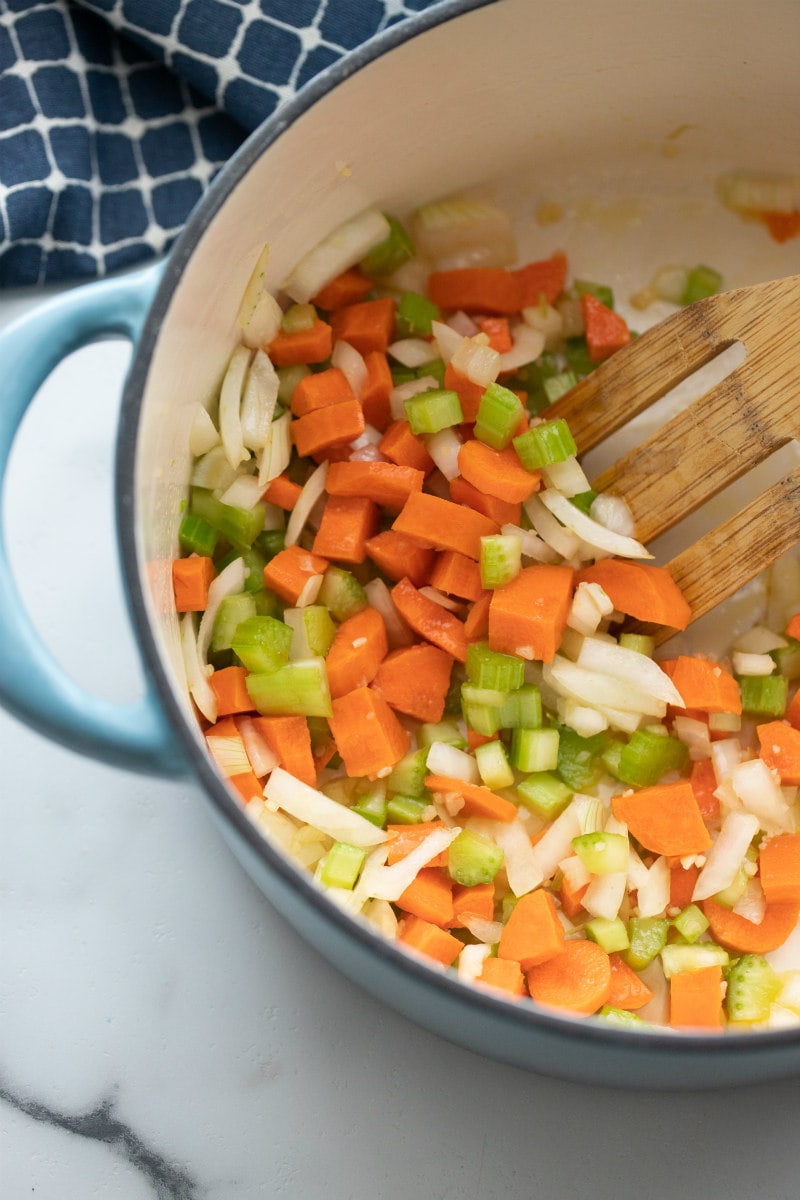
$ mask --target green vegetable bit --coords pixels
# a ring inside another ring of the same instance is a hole
[[[486,590],[501,587],[516,577],[521,567],[521,538],[515,534],[497,534],[480,537],[480,558],[479,562],[481,583]]]
[[[413,257],[415,252],[413,241],[401,223],[391,215],[384,213],[389,225],[389,232],[386,238],[369,252],[361,261],[360,268],[367,276],[386,276],[392,274]]]
[[[528,773],[538,773],[551,771],[557,767],[559,739],[558,729],[549,728],[531,728],[515,727],[512,732],[510,756],[511,763],[517,770]]]
[[[328,717],[332,715],[331,697],[324,660],[320,659],[310,659],[305,661],[289,662],[270,673],[251,673],[246,678],[246,687],[257,711],[263,715],[299,715]]]
[[[753,1022],[766,1020],[769,1016],[771,1005],[778,995],[782,986],[780,978],[764,957],[758,954],[750,953],[742,956],[727,972],[727,988],[725,1000],[726,1011],[731,1021]]]
[[[525,668],[524,661],[515,656],[492,650],[486,642],[469,643],[467,650],[466,668],[468,680],[478,688],[492,689],[503,692],[512,692],[523,685]]]
[[[668,734],[665,730],[662,734],[644,729],[633,732],[628,743],[621,747],[616,765],[612,772],[618,779],[637,788],[655,785],[667,772],[682,771],[688,760],[688,749],[684,743]],[[605,756],[604,761],[609,765],[609,760]]]
[[[712,942],[700,942],[693,944],[671,943],[664,946],[660,952],[662,965],[665,975],[668,979],[674,974],[694,971],[717,965],[725,968],[730,960],[726,950]]]
[[[405,411],[412,432],[419,435],[432,434],[463,423],[463,414],[459,397],[456,392],[448,389],[437,389],[418,394],[405,401]]]
[[[181,548],[188,554],[194,553],[204,557],[213,557],[219,536],[218,531],[207,520],[192,513],[186,513],[179,524],[178,537]]]
[[[692,944],[708,929],[709,923],[701,909],[696,904],[688,904],[678,915],[674,917],[672,923],[685,942]]]
[[[283,622],[269,616],[253,616],[244,620],[237,626],[232,641],[232,649],[241,662],[250,672],[271,673],[288,662],[293,633],[291,628]]]
[[[559,726],[560,737],[557,773],[564,782],[574,791],[585,791],[595,783],[602,772],[601,756],[608,744],[608,737],[603,732],[584,739],[568,726]]]
[[[256,602],[252,595],[247,592],[224,597],[220,603],[213,625],[210,646],[211,651],[215,654],[232,648],[237,629],[241,623],[256,616]]]
[[[335,887],[352,890],[362,869],[366,856],[366,851],[362,848],[343,842],[335,842],[321,863],[320,878],[322,883],[328,887]]]
[[[521,401],[516,393],[496,383],[492,383],[485,390],[479,404],[474,430],[475,438],[498,451],[508,447],[524,415],[524,409]]]
[[[426,747],[408,753],[396,764],[385,781],[387,789],[392,792],[418,797],[424,793],[424,780],[427,773],[426,761],[428,752]]]
[[[766,717],[782,717],[785,712],[788,695],[788,681],[784,676],[775,674],[767,676],[741,676],[737,679],[741,696],[743,712],[751,716]]]
[[[548,772],[540,772],[531,775],[516,786],[517,795],[521,803],[546,821],[552,821],[567,807],[573,796],[572,790],[556,776]]]
[[[377,783],[362,794],[358,798],[352,806],[353,810],[379,828],[383,828],[387,824],[388,808],[385,786],[381,783]]]
[[[441,320],[441,312],[437,305],[427,298],[413,291],[405,291],[401,297],[396,310],[396,330],[398,337],[429,337],[432,332],[432,322]]]
[[[328,609],[334,620],[341,622],[366,608],[369,603],[364,588],[352,573],[331,563],[325,571],[320,591],[317,598],[319,603]]]
[[[603,875],[627,870],[629,855],[629,846],[627,837],[621,834],[601,832],[592,832],[572,838],[572,847],[577,856],[589,872],[596,875]]]
[[[706,298],[718,292],[722,285],[722,277],[720,273],[711,267],[699,265],[688,272],[685,286],[680,298],[679,303],[684,306],[689,305],[701,299]]]
[[[503,851],[491,840],[465,827],[450,844],[448,851],[448,869],[451,877],[455,882],[464,886],[473,886],[489,883],[493,881],[504,861]]]
[[[614,309],[614,295],[613,290],[610,286],[603,284],[585,280],[575,280],[574,285],[575,291],[579,294],[588,294],[593,296],[610,309]]]
[[[626,950],[629,946],[629,939],[625,924],[619,917],[613,918],[596,917],[586,923],[585,929],[587,936],[598,944],[609,954]]]
[[[392,824],[416,824],[422,822],[426,810],[429,806],[425,801],[413,796],[397,794],[389,799],[387,806],[387,823]]]
[[[263,529],[266,509],[264,503],[258,503],[250,509],[244,509],[222,503],[208,489],[191,488],[190,511],[192,515],[201,517],[211,525],[235,547],[249,548]]]
[[[650,964],[666,947],[669,930],[669,922],[665,918],[653,917],[632,917],[628,923],[629,948],[624,953],[624,959],[631,968],[638,971]]]
[[[560,418],[535,425],[519,436],[512,440],[523,466],[531,472],[565,460],[577,454],[577,448],[566,421]]]

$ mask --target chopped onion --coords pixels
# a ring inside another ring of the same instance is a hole
[[[572,840],[581,834],[580,822],[578,808],[571,802],[549,827],[533,847],[534,856],[541,872],[543,881],[552,878],[560,862],[572,852]]]
[[[279,764],[279,760],[268,744],[251,717],[244,716],[238,719],[238,727],[247,755],[251,769],[257,777],[262,778],[266,776]]]
[[[382,579],[374,578],[365,585],[365,590],[370,606],[376,610],[383,618],[386,628],[388,644],[391,649],[395,649],[412,644],[415,639],[412,631],[401,616],[393,602],[390,590]]]
[[[546,348],[551,348],[559,343],[563,336],[563,319],[561,313],[547,302],[522,309],[522,317],[525,322],[544,336]]]
[[[734,768],[738,765],[742,758],[742,748],[737,738],[726,738],[712,741],[711,746],[711,756],[717,783],[722,784],[730,775]],[[712,728],[710,721],[708,726]]]
[[[589,669],[581,667],[557,654],[550,664],[545,664],[544,679],[560,693],[606,712],[614,708],[624,713],[644,715],[661,718],[666,714],[667,702],[656,697],[650,692],[634,686],[628,681],[600,674],[593,668]]]
[[[260,500],[263,493],[263,488],[257,477],[250,475],[238,475],[220,497],[220,503],[248,510],[253,508]]]
[[[279,303],[265,287],[266,268],[269,255],[269,245],[266,243],[258,257],[243,295],[238,314],[238,321],[242,329],[244,343],[252,348],[269,344],[278,333],[283,315]]]
[[[186,612],[181,619],[180,624],[182,658],[186,675],[188,688],[197,707],[205,718],[212,723],[216,723],[218,707],[216,696],[208,680],[210,670],[202,660],[198,650],[195,614]]]
[[[637,890],[646,884],[649,877],[649,870],[645,865],[639,855],[633,847],[629,847],[629,855],[627,877],[628,888],[631,890]]]
[[[292,413],[287,410],[271,423],[269,440],[262,450],[259,463],[259,482],[264,486],[283,472],[289,464],[292,451],[291,429]]]
[[[595,633],[603,619],[610,616],[614,610],[612,602],[599,584],[581,581],[576,588],[567,618],[568,627],[584,635],[591,635]]]
[[[241,417],[242,392],[252,352],[247,346],[238,346],[232,355],[222,383],[219,404],[219,425],[222,444],[231,467],[235,469],[248,458],[249,454],[244,445]]]
[[[670,870],[667,860],[664,856],[660,856],[654,862],[647,872],[647,880],[638,886],[637,903],[640,917],[655,917],[664,913],[670,902]]]
[[[485,959],[491,954],[491,946],[487,944],[468,944],[463,947],[458,957],[457,972],[459,980],[466,983],[474,983],[480,976]]]
[[[574,852],[558,864],[559,869],[571,889],[576,890],[587,885],[591,880],[591,874],[578,856]]]
[[[609,555],[630,558],[652,559],[653,555],[639,542],[632,538],[615,533],[585,514],[559,492],[552,489],[547,489],[538,494],[538,498],[559,521],[585,543]]]
[[[505,372],[514,371],[533,362],[541,355],[545,345],[545,336],[543,332],[524,322],[519,322],[511,329],[512,341],[512,348],[499,356],[499,372]]]
[[[618,914],[627,889],[627,874],[624,870],[594,877],[581,899],[581,905],[593,916],[613,920]]]
[[[261,450],[269,440],[279,389],[279,378],[271,360],[260,348],[255,354],[249,368],[241,406],[241,427],[244,446],[251,450]]]
[[[766,910],[766,898],[760,880],[756,878],[751,878],[746,885],[744,891],[735,904],[732,911],[737,915],[757,925],[762,923]]]
[[[420,593],[441,607],[449,611],[459,611],[462,607],[461,603],[434,587],[426,585],[419,588]]]
[[[388,346],[387,353],[402,365],[411,368],[416,368],[432,361],[436,355],[434,346],[424,339],[410,337],[396,341]]]
[[[590,517],[608,530],[624,536],[633,537],[636,531],[634,519],[629,507],[624,498],[600,492],[593,501],[589,513]]]
[[[405,406],[405,401],[415,396],[438,388],[438,382],[435,377],[426,375],[405,382],[396,386],[391,390],[389,400],[391,416],[393,420],[404,420],[407,416]]]
[[[310,513],[320,498],[324,495],[329,465],[327,461],[323,461],[315,469],[309,477],[302,489],[292,510],[287,524],[284,542],[287,547],[296,544],[308,520]]]
[[[769,654],[747,653],[735,649],[732,655],[732,665],[734,673],[739,676],[768,676],[774,673],[776,664]]]
[[[460,309],[457,310],[448,317],[447,326],[454,331],[463,337],[473,337],[481,332],[480,327],[474,319],[467,313]]]
[[[343,340],[336,340],[331,357],[331,364],[334,368],[338,368],[345,376],[356,398],[360,400],[368,377],[368,371],[364,357],[354,346]]]
[[[521,551],[523,558],[531,558],[538,562],[547,563],[557,562],[559,557],[558,553],[535,533],[510,523],[501,526],[501,532],[505,535],[512,535],[520,537]]]
[[[224,568],[209,585],[206,607],[201,620],[197,638],[197,648],[201,663],[205,668],[208,649],[210,643],[214,622],[222,600],[227,596],[237,594],[243,591],[245,582],[244,560],[240,557],[235,559]]]
[[[800,176],[757,173],[736,172],[719,176],[716,186],[717,194],[722,204],[731,210],[743,213],[777,212],[790,213],[800,208]]]
[[[454,428],[448,427],[428,436],[426,442],[428,453],[444,477],[449,481],[460,475],[459,456],[462,444],[461,439]]]
[[[368,209],[340,225],[326,236],[297,263],[283,285],[283,289],[295,303],[307,303],[339,274],[355,265],[390,235],[390,225],[383,213],[376,209]]]
[[[457,779],[476,784],[480,782],[480,778],[476,761],[473,756],[448,743],[436,741],[430,745],[426,760],[426,765],[429,773]]]
[[[460,828],[437,828],[427,835],[419,845],[401,859],[389,866],[375,866],[368,869],[366,863],[362,872],[363,890],[367,891],[369,898],[383,899],[392,902],[396,901],[415,879],[419,871],[438,855],[448,848],[451,843],[460,833]],[[385,839],[386,834],[372,826],[374,832],[381,833]]]
[[[583,642],[576,661],[579,666],[603,675],[609,675],[666,703],[681,708],[685,707],[681,696],[670,678],[656,661],[641,653],[626,648],[610,640],[586,637]]]
[[[393,941],[397,939],[398,919],[392,907],[388,902],[381,900],[372,900],[365,905],[362,914],[374,929],[388,940]]]
[[[768,654],[775,650],[786,648],[789,644],[787,639],[775,633],[764,625],[755,625],[749,630],[737,637],[734,643],[734,649],[743,653],[758,654]]]
[[[695,761],[709,759],[711,754],[711,743],[709,727],[705,721],[679,714],[674,717],[673,724],[673,730],[675,734],[689,749],[690,758]]]
[[[759,823],[756,817],[748,813],[732,812],[725,816],[718,835],[711,848],[706,852],[704,865],[696,881],[692,896],[694,902],[708,898],[730,886],[737,874],[753,839],[759,831]]]
[[[477,386],[486,388],[495,381],[500,370],[501,355],[489,345],[485,334],[478,334],[473,337],[464,338],[450,360],[452,367]]]
[[[190,481],[193,486],[214,491],[221,491],[230,486],[237,476],[236,470],[231,467],[226,454],[221,444],[216,444],[195,463]]]
[[[459,349],[464,335],[447,324],[433,320],[431,325],[434,341],[441,357],[445,363],[450,362],[454,353]]]
[[[219,444],[219,433],[210,415],[204,407],[198,403],[194,407],[189,439],[189,449],[193,458],[198,458],[206,453],[213,447]]]
[[[571,456],[564,461],[544,467],[542,473],[548,488],[554,488],[564,496],[570,498],[590,490],[590,483],[575,456]]]
[[[481,248],[481,266],[507,266],[515,261],[517,251],[510,218],[508,213],[489,203],[460,196],[453,196],[424,205],[412,216],[410,224],[412,237],[419,253],[440,265],[442,260],[454,260],[460,253]]]
[[[335,839],[347,842],[360,847],[370,847],[386,841],[387,834],[358,813],[331,799],[323,793],[299,780],[280,767],[276,767],[271,774],[264,791],[265,799],[292,816]]]
[[[766,833],[795,832],[794,817],[781,788],[777,777],[762,759],[758,758],[739,763],[729,775],[728,781],[746,811],[758,818],[761,827]]]
[[[509,886],[514,895],[519,897],[533,890],[542,883],[543,875],[541,866],[534,852],[529,833],[521,819],[517,818],[509,823],[495,822],[492,838],[504,853],[504,866]]]
[[[489,948],[494,944],[498,943],[503,931],[503,924],[499,921],[492,921],[476,916],[468,915],[463,918],[463,925],[479,942],[483,943]]]
[[[579,538],[559,522],[542,502],[539,495],[532,495],[523,505],[524,510],[537,534],[553,550],[564,559],[570,559],[577,553],[580,543]]]
[[[564,700],[560,699],[558,703],[558,710],[562,723],[570,727],[581,737],[591,737],[607,729],[609,725],[609,719],[597,709],[583,705],[571,699]]]

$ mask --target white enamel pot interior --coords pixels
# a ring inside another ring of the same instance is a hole
[[[728,286],[800,270],[800,243],[772,243],[763,227],[724,210],[715,197],[714,180],[726,170],[795,171],[800,135],[797,71],[800,6],[789,0],[763,6],[747,0],[679,0],[650,4],[624,0],[502,0],[490,4],[445,3],[393,31],[321,78],[256,132],[217,180],[172,253],[129,377],[119,445],[119,510],[125,567],[144,653],[179,742],[183,744],[224,837],[271,901],[315,947],[372,994],[433,1031],[481,1053],[564,1078],[616,1085],[694,1088],[776,1078],[800,1068],[800,1032],[785,1031],[717,1037],[629,1032],[557,1016],[479,992],[411,958],[344,916],[254,831],[208,760],[185,693],[168,570],[190,469],[187,441],[190,408],[198,399],[211,404],[236,337],[238,302],[263,242],[271,244],[267,283],[276,288],[300,255],[344,219],[371,204],[402,215],[422,201],[472,187],[511,206],[517,218],[521,258],[541,257],[563,247],[579,275],[609,282],[622,302],[665,263],[709,263],[722,271]],[[561,205],[562,217],[551,225],[536,222],[539,204]]]

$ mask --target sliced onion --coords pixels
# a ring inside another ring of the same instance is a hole
[[[609,555],[638,559],[650,559],[654,556],[639,542],[632,538],[615,533],[585,514],[566,498],[553,489],[546,489],[538,494],[538,498],[561,523],[585,543]]]
[[[413,633],[401,616],[393,602],[390,591],[384,581],[378,578],[374,578],[365,585],[365,591],[370,604],[383,618],[386,629],[389,648],[394,649],[413,644],[415,639]]]
[[[343,340],[336,340],[331,357],[331,364],[334,368],[338,368],[345,376],[356,398],[360,400],[368,377],[368,371],[364,357],[354,346]]]
[[[592,503],[589,514],[591,518],[612,532],[629,537],[634,537],[636,531],[634,519],[629,507],[625,500],[621,497],[600,493]]]
[[[512,348],[499,356],[499,372],[511,372],[536,360],[541,354],[545,346],[545,335],[541,330],[536,329],[524,322],[519,322],[512,330]]]
[[[368,871],[366,864],[362,873],[363,889],[367,891],[370,898],[381,899],[393,902],[397,900],[416,878],[419,872],[423,868],[434,858],[448,848],[451,843],[461,832],[459,828],[443,828],[434,830],[425,837],[422,842],[407,855],[390,866],[376,866]],[[373,825],[373,830],[387,836],[383,831],[377,831]]]
[[[567,619],[568,627],[583,635],[589,636],[596,632],[602,620],[610,616],[614,610],[612,602],[599,584],[581,581],[575,591]]]
[[[199,402],[194,408],[189,438],[189,450],[193,458],[197,458],[205,454],[215,446],[219,444],[219,434],[212,418],[205,408]]]
[[[501,362],[501,355],[489,345],[485,334],[478,334],[473,337],[463,339],[450,360],[452,367],[477,386],[486,388],[497,379]]]
[[[763,922],[766,911],[766,898],[760,880],[756,878],[751,878],[746,885],[744,891],[735,904],[732,911],[737,915],[757,925]]]
[[[773,212],[790,213],[800,208],[800,176],[757,173],[736,172],[719,176],[716,186],[717,195],[724,206],[734,211],[745,213]]]
[[[206,740],[209,751],[222,774],[229,778],[236,775],[245,773],[251,770],[251,764],[242,737],[237,733],[232,736],[222,737],[211,734],[206,734]]]
[[[505,535],[512,535],[520,537],[521,551],[523,558],[530,558],[543,563],[556,563],[560,557],[557,552],[535,533],[510,523],[501,526],[501,532]]]
[[[271,774],[264,790],[266,800],[292,816],[335,839],[347,842],[362,847],[374,846],[385,841],[387,834],[356,812],[331,799],[323,793],[299,780],[280,767],[276,767]]]
[[[558,699],[558,712],[562,723],[570,727],[581,737],[591,737],[606,730],[610,724],[608,718],[596,708],[583,705],[572,699]]]
[[[534,852],[529,833],[521,819],[517,818],[510,823],[496,822],[493,834],[493,841],[504,851],[504,867],[510,888],[514,895],[518,897],[528,893],[540,885],[543,880],[542,868]]]
[[[534,856],[541,871],[543,880],[551,879],[558,867],[559,863],[572,852],[572,839],[579,836],[581,832],[578,808],[571,802],[566,809],[562,812],[533,846]]]
[[[480,977],[485,959],[491,954],[491,946],[487,944],[467,944],[462,949],[458,957],[457,972],[459,980],[466,983],[475,983]]]
[[[241,408],[241,427],[244,446],[251,450],[261,450],[268,443],[279,390],[279,378],[271,361],[263,350],[257,350],[249,367]]]
[[[436,741],[430,745],[426,760],[426,765],[429,773],[457,779],[476,784],[480,782],[480,778],[476,761],[473,756],[447,743]]]
[[[705,855],[705,863],[697,879],[692,896],[692,901],[707,899],[730,886],[737,874],[753,839],[759,831],[759,820],[750,814],[739,812],[732,812],[725,816],[715,842]]]
[[[571,559],[579,551],[580,539],[557,520],[543,503],[538,494],[534,494],[522,505],[535,531],[548,546],[564,559]]]
[[[253,508],[260,500],[263,493],[263,489],[257,477],[249,475],[238,475],[220,497],[220,503],[248,510]]]
[[[279,760],[259,731],[253,718],[244,716],[238,720],[238,727],[252,771],[257,777],[262,778],[269,774],[279,764]]]
[[[666,858],[662,856],[657,858],[647,872],[647,881],[638,886],[637,903],[640,917],[654,917],[662,915],[670,903],[670,869]]]
[[[463,926],[480,942],[489,948],[494,944],[498,943],[503,931],[503,922],[488,920],[474,915],[466,915],[463,919]]]
[[[436,347],[424,339],[410,337],[396,341],[388,346],[387,353],[402,365],[411,368],[416,368],[430,362],[436,357]]]
[[[219,404],[219,425],[222,444],[231,467],[235,469],[250,455],[244,446],[241,419],[242,392],[252,352],[247,346],[238,346],[232,355],[222,383]]]
[[[283,285],[283,289],[295,303],[307,303],[339,274],[355,265],[391,234],[388,219],[378,209],[368,209],[340,225],[326,236],[297,263]]]
[[[761,827],[766,833],[794,832],[794,821],[792,813],[776,776],[762,759],[758,758],[739,763],[728,776],[728,780],[746,812],[756,816]]]
[[[413,397],[438,388],[438,382],[435,377],[426,375],[405,382],[396,386],[391,390],[389,399],[391,415],[394,421],[406,419],[405,401]]]
[[[577,665],[602,675],[609,675],[668,704],[681,708],[685,707],[681,696],[670,678],[656,661],[636,651],[628,649],[610,640],[588,637],[583,640],[577,659]]]
[[[197,707],[205,718],[213,724],[217,718],[218,706],[216,696],[209,682],[208,675],[211,670],[205,663],[198,652],[197,635],[195,614],[188,612],[181,617],[180,625],[182,657],[189,691]]]
[[[462,444],[461,439],[454,428],[445,428],[434,434],[430,435],[425,439],[428,453],[444,477],[449,481],[455,478],[460,474],[459,461],[459,455]]]
[[[282,473],[290,463],[292,450],[291,429],[292,413],[287,410],[271,423],[269,440],[262,450],[259,463],[259,482],[265,487],[273,479]]]
[[[191,482],[193,486],[214,491],[221,491],[230,486],[237,476],[236,469],[231,467],[222,445],[218,444],[214,446],[196,462],[192,471]]]
[[[711,752],[711,742],[708,724],[705,721],[679,714],[674,717],[673,724],[674,734],[688,747],[690,756],[694,761],[709,759]]]
[[[554,488],[564,496],[570,498],[590,490],[590,484],[582,468],[573,455],[563,461],[543,468],[542,474],[548,488]]]
[[[516,260],[516,246],[509,214],[490,203],[460,196],[455,196],[432,202],[421,207],[411,218],[411,233],[418,252],[439,264],[441,260],[451,260],[460,253],[479,247],[483,255],[481,262],[488,266],[506,266]]]
[[[462,310],[457,310],[449,316],[447,323],[450,329],[464,337],[472,337],[480,333],[480,328],[474,319],[467,313]]]
[[[787,639],[775,633],[765,625],[755,625],[743,634],[738,635],[734,643],[734,649],[744,653],[759,654],[768,654],[773,651],[787,647],[789,643]]]
[[[522,317],[525,322],[543,335],[545,342],[545,347],[549,348],[557,344],[563,336],[563,319],[561,313],[547,302],[522,309]]]
[[[741,676],[768,676],[774,673],[776,665],[774,660],[769,654],[749,653],[734,649],[732,656],[732,666],[734,674]]]
[[[438,589],[431,586],[426,585],[419,588],[419,592],[427,598],[441,607],[449,611],[458,611],[462,608],[462,604]]]
[[[447,364],[461,344],[464,335],[447,324],[433,320],[432,325],[432,333],[441,358]]]
[[[628,681],[614,678],[609,675],[599,675],[595,669],[585,669],[557,654],[550,664],[544,664],[544,679],[561,694],[605,712],[612,708],[627,713],[662,718],[666,712],[667,702],[653,696],[651,692],[635,687]]]
[[[201,664],[205,666],[214,623],[220,604],[225,597],[243,592],[245,582],[245,570],[243,558],[239,557],[229,563],[211,583],[209,587],[206,608],[202,616],[197,638],[197,646]]]
[[[582,906],[593,916],[612,920],[618,915],[620,907],[627,891],[627,872],[621,871],[595,876],[581,899]]]
[[[315,469],[306,481],[291,513],[287,524],[284,541],[286,546],[296,544],[307,522],[312,510],[320,498],[324,495],[329,465],[327,461],[323,461]]]

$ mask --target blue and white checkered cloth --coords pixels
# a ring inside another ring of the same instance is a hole
[[[99,276],[158,254],[169,246],[215,173],[249,132],[310,79],[386,27],[435,4],[439,0],[0,0],[0,286],[19,286]]]

